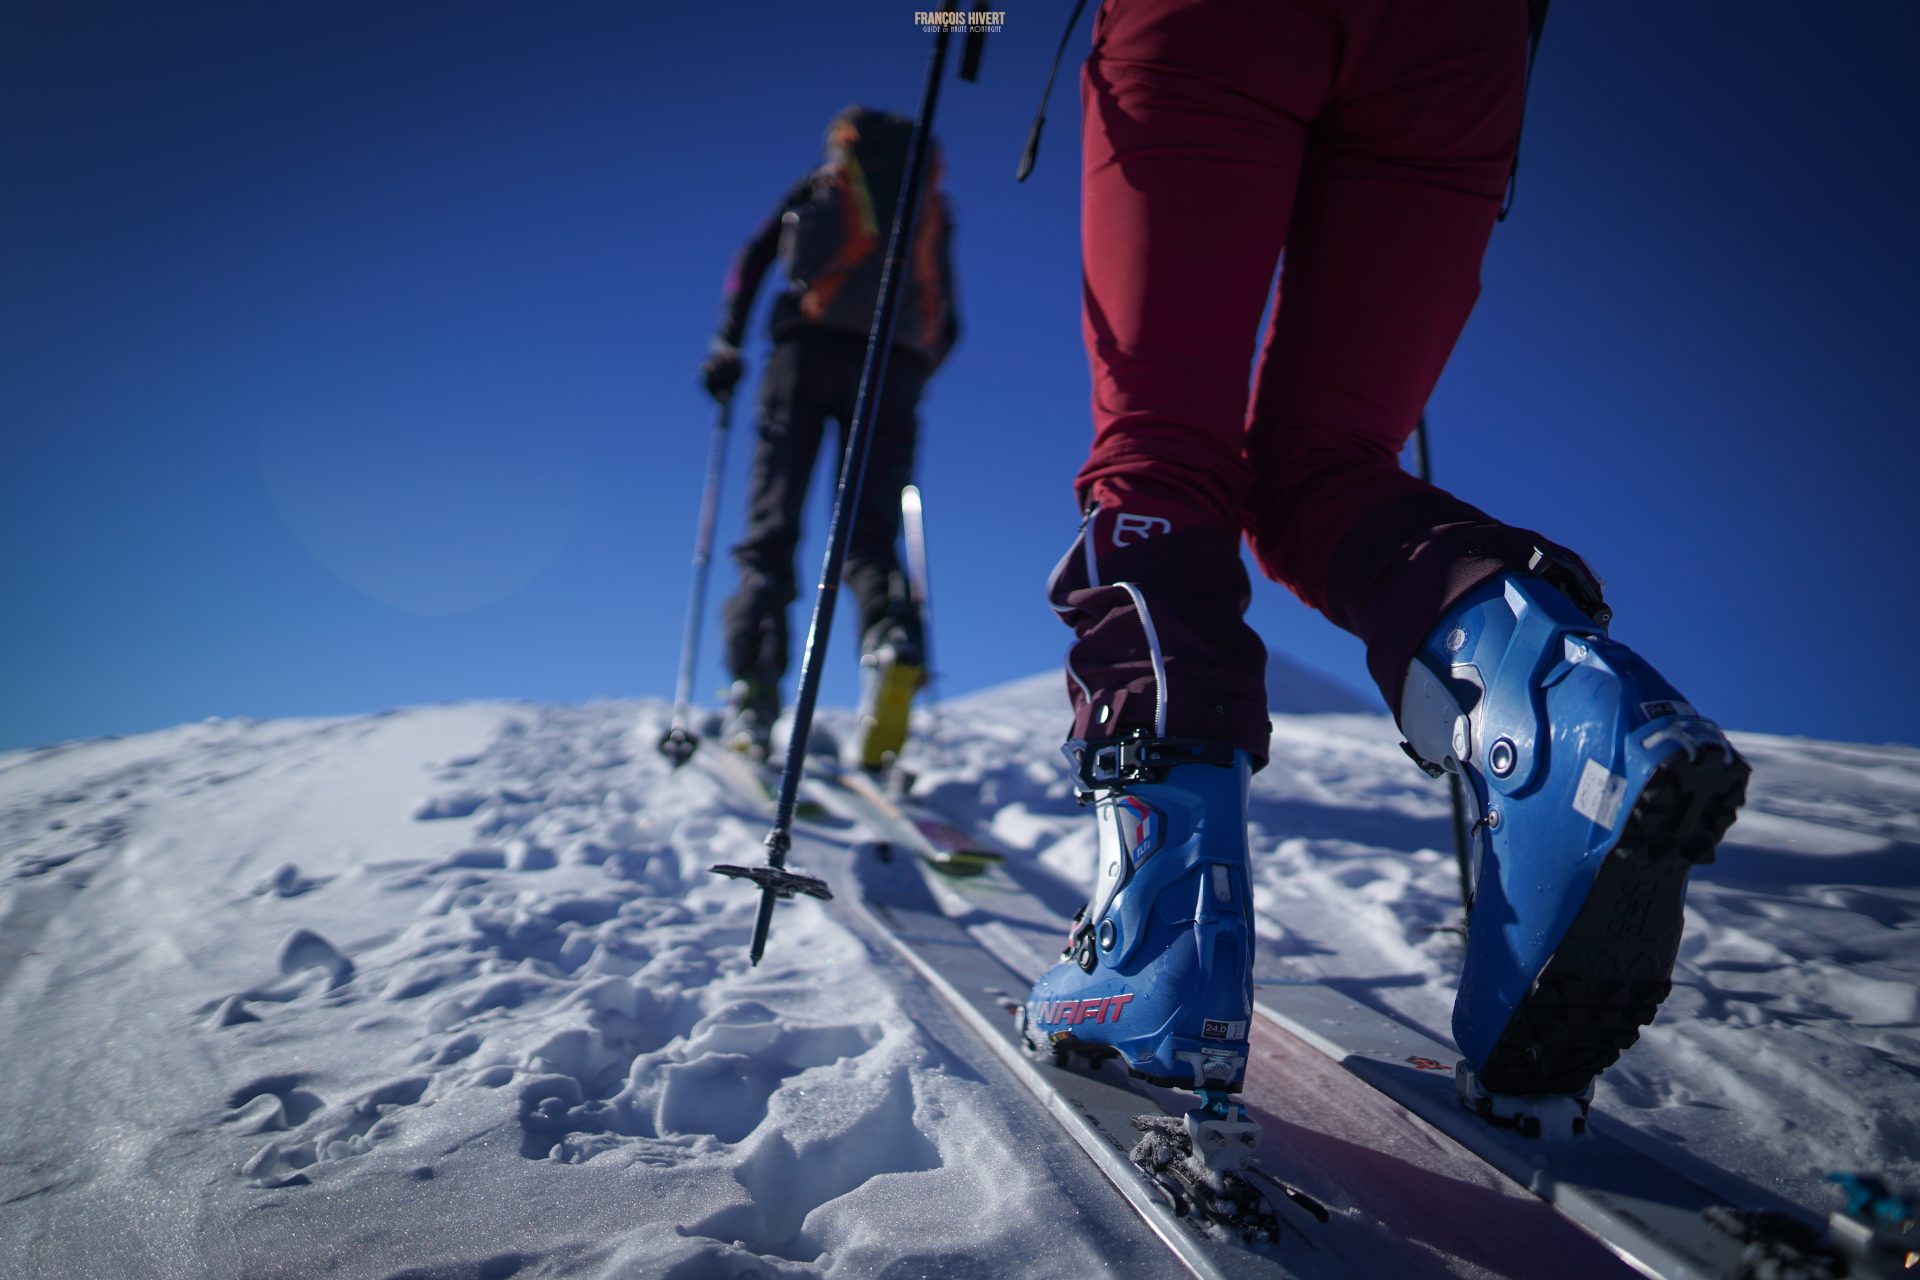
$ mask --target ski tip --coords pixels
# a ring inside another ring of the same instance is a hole
[[[1003,859],[999,855],[966,851],[927,857],[926,861],[931,869],[943,875],[954,878],[970,878],[982,875]]]

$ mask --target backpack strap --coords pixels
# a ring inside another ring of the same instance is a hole
[[[800,303],[802,315],[812,321],[819,321],[858,266],[879,247],[877,219],[865,174],[854,155],[849,151],[828,167],[824,179],[837,185],[842,222],[840,243],[832,258],[806,282],[807,290]]]
[[[1086,0],[1076,0],[1051,66],[1044,90],[1017,169],[1016,182],[1024,182],[1035,167],[1048,102],[1067,46],[1086,4]]]
[[[1524,129],[1525,104],[1530,92],[1531,81],[1550,0],[1528,0],[1529,18],[1529,37],[1523,96],[1522,137]],[[1519,164],[1519,144],[1521,139],[1517,137],[1515,154],[1504,198],[1496,221],[1506,221],[1514,202]]]

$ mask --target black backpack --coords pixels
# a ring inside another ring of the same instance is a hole
[[[782,216],[781,257],[790,281],[789,300],[804,323],[865,335],[871,327],[888,239],[910,157],[913,120],[889,113],[855,106],[838,115],[828,130],[826,162],[811,175],[805,200]],[[939,193],[940,167],[936,150],[930,149],[917,226],[903,265],[906,270],[894,341],[937,358],[944,351],[950,295],[946,274],[946,211]]]

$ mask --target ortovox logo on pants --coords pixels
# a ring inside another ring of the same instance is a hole
[[[1115,514],[1112,537],[1113,545],[1117,548],[1125,546],[1132,542],[1142,541],[1156,533],[1171,532],[1172,526],[1170,521],[1163,517],[1134,515],[1122,512]]]

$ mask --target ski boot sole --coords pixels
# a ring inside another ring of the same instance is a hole
[[[1067,1035],[1045,1043],[1044,1051],[1050,1053],[1055,1064],[1064,1067],[1097,1070],[1107,1062],[1117,1060],[1125,1067],[1128,1077],[1162,1088],[1191,1090],[1197,1087],[1192,1073],[1177,1076],[1156,1074],[1140,1070],[1128,1062],[1117,1047],[1099,1042],[1086,1041]],[[1230,1083],[1209,1082],[1206,1087],[1225,1094],[1241,1093],[1244,1080]],[[1030,1048],[1035,1045],[1030,1036],[1027,1041]],[[1026,1034],[1023,1022],[1022,1035]]]
[[[1197,1087],[1193,1076],[1189,1074],[1182,1076],[1162,1076],[1140,1071],[1129,1065],[1128,1074],[1130,1078],[1138,1079],[1158,1087],[1173,1089],[1193,1090]],[[1208,1080],[1205,1087],[1227,1095],[1243,1092],[1244,1080],[1228,1083]]]
[[[1685,882],[1693,866],[1709,863],[1744,799],[1750,768],[1741,758],[1708,749],[1692,760],[1680,755],[1659,765],[1649,779],[1574,922],[1524,998],[1478,1075],[1486,1091],[1503,1094],[1577,1094],[1633,1044],[1671,990],[1670,976],[1683,934]]]
[[[1106,1062],[1120,1057],[1120,1051],[1112,1045],[1081,1040],[1068,1034],[1050,1035],[1033,1029],[1024,1005],[1009,1003],[1008,1007],[1014,1015],[1018,1039],[1027,1052],[1037,1057],[1048,1057],[1056,1067],[1097,1072]]]

